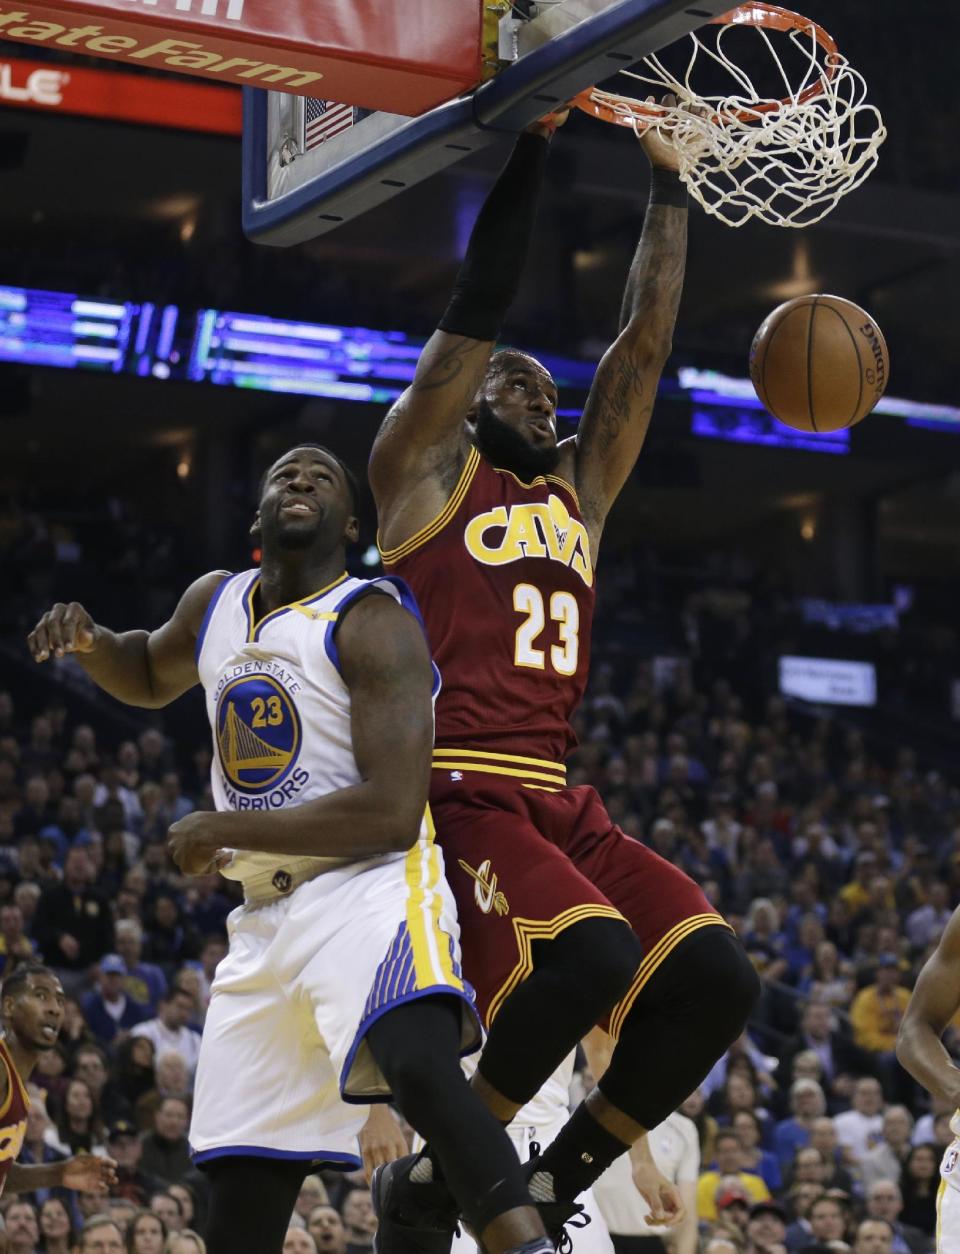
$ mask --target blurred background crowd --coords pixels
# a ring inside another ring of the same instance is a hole
[[[929,678],[917,641],[933,628],[908,616],[896,638],[867,640],[892,695],[883,712],[840,712],[787,701],[775,691],[773,659],[807,630],[778,578],[730,555],[692,573],[668,569],[655,551],[640,551],[604,571],[591,685],[576,722],[581,745],[570,763],[571,782],[596,785],[617,823],[691,874],[736,928],[763,979],[764,992],[748,1034],[717,1065],[671,1126],[695,1148],[672,1173],[686,1189],[696,1221],[670,1238],[681,1253],[748,1254],[855,1249],[861,1254],[922,1254],[932,1248],[939,1158],[951,1139],[950,1112],[933,1108],[893,1058],[897,1026],[918,968],[931,952],[960,895],[960,793],[932,724],[917,724],[906,748],[899,718],[922,709]],[[97,617],[113,626],[156,621],[185,579],[175,539],[117,506],[110,535],[93,520],[73,536],[34,513],[6,531],[7,551],[22,571],[5,603],[4,689],[0,693],[0,960],[4,974],[38,956],[57,970],[70,997],[59,1047],[44,1057],[33,1078],[25,1162],[46,1162],[83,1150],[110,1154],[121,1166],[108,1206],[136,1254],[203,1249],[204,1179],[191,1165],[187,1138],[193,1077],[212,976],[226,949],[225,917],[237,903],[236,886],[216,877],[183,879],[166,856],[166,829],[194,807],[209,807],[210,744],[201,701],[194,693],[160,716],[129,710],[97,694],[71,658],[32,668],[18,641],[52,598],[80,595],[88,578]],[[290,1254],[357,1254],[370,1247],[373,1219],[363,1178],[333,1173],[306,1180],[289,1237]],[[2,1201],[13,1254],[67,1251],[85,1216],[104,1209],[103,1199],[55,1190]],[[661,1239],[642,1224],[643,1204],[601,1184],[599,1198],[622,1254]],[[581,1060],[574,1093],[590,1082]]]

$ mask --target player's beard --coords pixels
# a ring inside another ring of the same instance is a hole
[[[539,447],[532,444],[522,435],[507,423],[497,417],[489,403],[484,397],[478,402],[475,431],[475,444],[481,455],[496,467],[509,470],[524,482],[529,482],[536,477],[552,473],[558,464],[560,451],[557,445]]]

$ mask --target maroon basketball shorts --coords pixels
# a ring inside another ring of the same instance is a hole
[[[614,825],[593,787],[566,788],[564,767],[530,758],[474,751],[435,749],[430,803],[448,878],[458,905],[464,974],[476,990],[481,1016],[488,1027],[507,997],[533,970],[532,942],[552,939],[572,924],[589,917],[624,918],[641,940],[645,954],[632,986],[603,1025],[616,1040],[627,1013],[657,968],[688,935],[704,926],[727,926],[696,884],[681,871]]]

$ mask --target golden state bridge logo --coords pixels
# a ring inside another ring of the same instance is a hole
[[[225,685],[218,699],[216,725],[219,757],[226,782],[241,793],[261,795],[275,790],[281,794],[273,804],[282,804],[287,790],[282,786],[294,767],[300,752],[302,733],[298,712],[288,692],[272,676],[262,674],[240,677]]]
[[[464,536],[466,547],[474,558],[485,565],[499,566],[527,558],[544,558],[560,562],[578,574],[588,587],[594,582],[588,533],[582,523],[573,517],[560,497],[552,493],[546,502],[516,504],[510,507],[498,506],[473,518],[466,526]]]

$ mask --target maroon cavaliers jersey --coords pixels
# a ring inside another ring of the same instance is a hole
[[[472,447],[457,485],[443,512],[405,543],[382,554],[385,567],[408,582],[420,606],[442,682],[436,708],[437,749],[486,749],[482,756],[495,762],[497,752],[560,764],[576,742],[569,720],[581,699],[587,681],[591,626],[595,600],[594,574],[588,536],[573,486],[556,476],[538,477],[527,485],[508,471],[493,468]]]
[[[8,1085],[7,1097],[0,1108],[0,1193],[2,1193],[6,1178],[21,1149],[27,1131],[27,1113],[30,1103],[27,1094],[5,1042],[0,1037],[0,1064],[6,1069]]]

